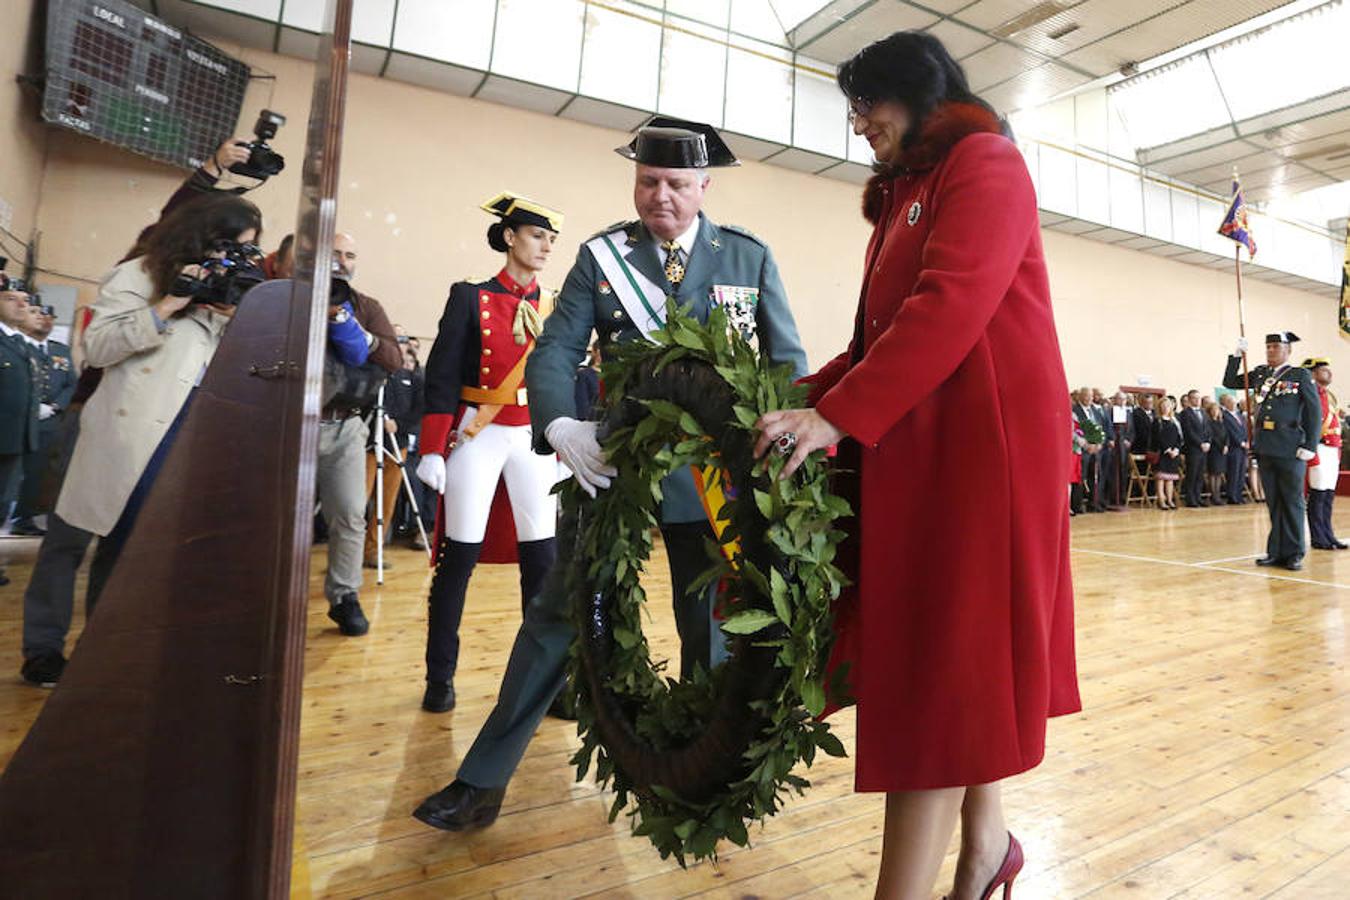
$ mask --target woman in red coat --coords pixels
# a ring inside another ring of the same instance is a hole
[[[1075,667],[1064,476],[1069,466],[1067,387],[1052,311],[1033,186],[1021,156],[996,114],[969,90],[963,71],[935,37],[902,31],[864,49],[840,68],[838,82],[849,100],[854,132],[867,138],[879,162],[863,198],[864,215],[873,223],[852,344],[808,381],[811,409],[772,413],[761,419],[761,454],[772,444],[792,454],[785,477],[812,451],[840,442],[841,467],[860,470],[861,490],[854,498],[860,548],[854,595],[840,603],[835,660],[849,663],[850,686],[857,703],[856,790],[888,793],[878,897],[928,897],[959,813],[962,839],[953,899],[986,897],[1017,875],[1023,855],[1003,822],[999,782],[1042,761],[1047,718],[1080,710]]]

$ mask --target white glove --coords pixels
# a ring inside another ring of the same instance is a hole
[[[53,405],[46,403],[40,403],[39,408],[38,417],[41,422],[49,418],[50,418],[56,414],[56,410]]]
[[[1238,356],[1244,355],[1247,351],[1249,347],[1248,340],[1244,337],[1239,337],[1236,346],[1235,355]]]
[[[572,418],[560,417],[551,422],[545,429],[546,440],[558,454],[559,458],[572,473],[577,482],[588,495],[594,498],[598,489],[607,488],[611,483],[611,478],[617,474],[617,469],[607,463],[596,436],[597,422],[582,422]]]
[[[442,455],[433,453],[421,456],[416,471],[417,477],[425,484],[440,494],[444,494],[446,483],[446,460]]]
[[[1316,454],[1312,451],[1302,447],[1299,447],[1296,451],[1296,458],[1306,462],[1315,458]]]

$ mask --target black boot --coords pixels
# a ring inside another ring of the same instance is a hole
[[[424,707],[431,711],[443,711],[453,706],[453,690],[451,686],[456,669],[459,649],[458,630],[463,612],[468,582],[481,552],[482,543],[461,543],[446,538],[442,542],[428,600],[429,607],[426,658],[428,693],[431,685],[442,684],[448,688],[450,706],[445,706],[444,702],[431,704],[443,709],[433,709],[424,702]]]
[[[1350,545],[1335,536],[1332,520],[1333,506],[1336,494],[1334,489],[1323,491],[1324,495],[1323,506],[1325,535],[1330,549],[1337,550],[1350,549]]]
[[[1318,490],[1309,490],[1307,497],[1307,513],[1310,541],[1312,548],[1322,550],[1331,549],[1330,542],[1327,534],[1328,528],[1329,509],[1326,504],[1325,495],[1330,492]]]
[[[549,538],[541,540],[518,543],[518,554],[522,609],[522,616],[531,599],[539,594],[546,578],[556,559],[556,538]]]
[[[1323,549],[1330,549],[1335,550],[1346,549],[1350,546],[1336,537],[1332,521],[1332,514],[1335,497],[1335,489],[1329,489],[1309,493],[1319,495],[1319,520],[1321,533],[1320,540],[1324,545]]]

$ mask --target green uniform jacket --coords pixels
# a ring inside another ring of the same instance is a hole
[[[1315,453],[1321,434],[1321,404],[1311,372],[1296,366],[1287,366],[1277,375],[1257,410],[1253,425],[1253,450],[1259,455],[1280,458],[1295,458],[1297,449],[1301,447]],[[1260,395],[1274,372],[1268,365],[1262,365],[1250,370],[1248,378],[1254,402]],[[1241,356],[1229,356],[1223,382],[1224,387],[1242,390]]]
[[[638,332],[584,241],[575,263],[569,273],[527,364],[526,376],[535,451],[553,453],[544,436],[548,424],[560,417],[577,417],[574,387],[575,373],[588,348],[593,330],[599,335],[602,346],[641,338]],[[696,244],[688,259],[685,277],[674,295],[678,304],[691,304],[691,315],[704,323],[711,310],[713,285],[729,285],[758,288],[759,296],[755,319],[760,350],[777,364],[791,364],[796,378],[806,374],[806,359],[772,253],[760,239],[734,226],[718,226],[701,214]],[[657,285],[671,289],[664,272],[659,244],[639,222],[613,224],[601,234],[624,228],[631,251],[627,263]],[[705,516],[688,469],[671,474],[663,484],[662,521],[667,523],[694,522]]]
[[[38,395],[35,389],[35,375],[28,345],[21,336],[0,334],[0,455],[18,455],[38,450]]]

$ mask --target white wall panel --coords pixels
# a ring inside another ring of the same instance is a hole
[[[662,55],[658,111],[665,114],[705,122],[719,127],[722,123],[727,49],[724,42],[725,32],[718,35],[711,30],[689,27],[693,34],[667,30]]]
[[[656,109],[662,27],[644,17],[632,16],[591,5],[587,13],[581,68],[580,93],[641,109]],[[630,8],[632,4],[618,4],[619,9]]]
[[[493,46],[492,71],[505,76],[567,91],[576,90],[579,76],[584,4],[576,0],[499,0]]]
[[[1125,171],[1118,167],[1113,166],[1108,169],[1110,200],[1110,222],[1113,227],[1139,234],[1145,234],[1143,196],[1140,176],[1136,173]]]
[[[795,77],[795,103],[793,113],[793,142],[796,146],[841,158],[847,157],[847,105],[832,77],[816,74],[812,69],[827,70],[828,66],[799,56]]]
[[[1047,145],[1042,145],[1040,151],[1040,200],[1041,208],[1066,215],[1078,216],[1076,159],[1073,155]]]
[[[1172,241],[1173,237],[1171,206],[1171,191],[1167,186],[1145,178],[1143,182],[1144,214],[1144,234],[1162,241]]]
[[[394,49],[408,53],[484,70],[489,66],[496,0],[399,0],[394,36]]]
[[[1110,192],[1108,171],[1107,167],[1098,161],[1079,157],[1075,161],[1077,196],[1077,216],[1082,219],[1103,224],[1111,224]]]
[[[728,52],[724,127],[748,135],[783,143],[792,141],[792,75],[790,53],[741,38],[735,38]]]
[[[354,41],[380,47],[389,47],[394,18],[395,0],[362,0],[353,4],[352,37]]]
[[[1201,250],[1201,241],[1199,233],[1198,207],[1196,196],[1178,191],[1171,191],[1171,205],[1173,220],[1173,243]]]

